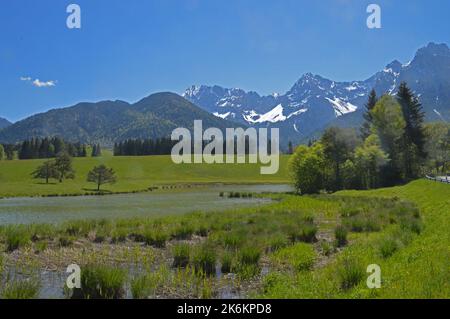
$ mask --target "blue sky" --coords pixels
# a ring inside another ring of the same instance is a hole
[[[264,94],[287,91],[303,73],[310,72],[336,80],[354,80],[365,79],[396,58],[405,63],[412,58],[416,50],[431,41],[450,43],[450,2],[442,0],[326,0],[320,1],[298,0],[71,0],[13,0],[0,3],[0,116],[15,121],[52,108],[69,106],[81,101],[96,101],[104,99],[120,99],[133,102],[156,91],[173,91],[179,93],[192,84],[217,84],[227,87],[238,87]],[[366,25],[366,6],[371,3],[378,3],[382,9],[382,30],[369,30]],[[79,4],[82,11],[82,29],[70,31],[66,26],[66,7],[71,3]],[[25,81],[20,77],[30,77],[31,81]]]

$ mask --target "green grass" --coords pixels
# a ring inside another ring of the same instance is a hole
[[[314,263],[316,257],[316,253],[312,245],[304,243],[296,243],[298,244],[281,249],[274,254],[272,258],[275,262],[281,265],[285,265],[290,267],[296,271],[303,271],[310,270]]]
[[[38,297],[40,287],[40,283],[38,280],[31,278],[32,279],[20,280],[16,280],[6,283],[3,288],[0,292],[1,298],[6,299],[34,299]]]
[[[125,293],[126,272],[120,268],[101,265],[86,265],[81,268],[81,288],[79,289],[75,288],[73,293],[72,298],[77,299],[114,299],[123,298]]]
[[[343,219],[364,218],[372,217],[371,223],[380,231],[374,231],[374,227],[367,227],[349,234],[350,244],[324,267],[318,268],[308,273],[299,275],[285,272],[272,272],[265,278],[263,292],[258,296],[269,298],[450,298],[450,271],[448,264],[450,257],[450,189],[449,185],[419,180],[404,186],[368,191],[344,191],[331,196],[330,200],[343,203],[340,213]],[[382,287],[378,289],[370,289],[365,285],[368,275],[365,271],[369,264],[376,264],[381,267],[382,277]],[[358,197],[365,200],[366,204],[360,204],[352,208],[351,202]],[[420,217],[416,208],[403,200],[414,202],[420,211]],[[395,247],[392,242],[392,237],[396,239]]]
[[[237,184],[260,183],[284,183],[288,182],[287,166],[288,156],[281,155],[280,160],[280,171],[274,175],[260,175],[260,164],[213,164],[209,165],[187,164],[174,164],[169,156],[120,157],[106,156],[95,158],[74,158],[74,168],[76,172],[76,179],[65,181],[61,184],[54,181],[48,185],[42,180],[33,180],[30,175],[44,160],[26,160],[0,161],[0,197],[36,196],[45,195],[58,195],[66,194],[81,195],[87,193],[95,193],[95,185],[86,182],[87,172],[97,165],[104,164],[114,169],[118,180],[116,184],[103,186],[104,192],[129,192],[146,190],[150,187],[157,185],[168,184],[199,183],[230,183]]]

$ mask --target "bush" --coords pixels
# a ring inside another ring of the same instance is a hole
[[[334,232],[335,236],[335,242],[337,247],[342,247],[346,245],[347,243],[347,229],[343,226],[341,225],[336,227]]]
[[[173,267],[185,267],[188,265],[190,256],[190,246],[187,244],[178,244],[173,247],[173,254],[174,258],[173,263]]]
[[[81,289],[75,289],[72,298],[77,299],[117,299],[125,297],[125,291],[124,287],[126,280],[126,273],[124,270],[114,267],[95,265],[88,265],[81,268]]]
[[[352,257],[346,256],[342,261],[338,267],[338,277],[340,281],[341,288],[346,290],[356,286],[362,281],[365,275],[365,269],[358,260]]]
[[[22,280],[10,282],[6,283],[1,295],[5,299],[34,299],[38,297],[40,286],[40,282],[35,279],[29,279],[27,280]]]
[[[215,274],[216,256],[215,252],[212,247],[206,244],[202,245],[202,246],[198,247],[196,252],[193,258],[193,264],[196,271],[201,272],[207,275]]]

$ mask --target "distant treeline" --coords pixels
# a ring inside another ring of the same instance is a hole
[[[114,156],[135,156],[158,155],[170,155],[173,147],[179,141],[173,141],[169,138],[160,138],[158,139],[130,139],[119,143],[115,143],[114,148]],[[245,143],[245,154],[249,155],[249,142],[247,137]],[[226,154],[226,145],[224,140],[223,149],[223,153]],[[208,141],[203,141],[203,145],[202,149],[210,142]],[[268,142],[268,152],[270,155],[270,139]],[[235,148],[234,152],[237,153],[237,144],[235,141]],[[191,152],[193,155],[194,151],[192,148]]]
[[[167,155],[171,154],[172,147],[177,143],[177,141],[173,141],[169,138],[161,138],[157,139],[131,139],[120,142],[114,144],[114,156],[134,156],[157,155]]]
[[[63,152],[67,153],[71,157],[88,157],[88,145],[79,143],[72,143],[64,141],[62,138],[56,137],[50,138],[34,138],[15,144],[0,144],[0,148],[2,148],[4,158],[10,160],[14,159],[16,153],[18,159],[22,160],[29,159],[36,159],[53,158]],[[92,148],[91,156],[101,156],[101,150],[100,145],[93,145]]]
[[[71,157],[87,157],[87,152],[86,145],[79,143],[72,143],[66,142],[62,139],[58,137],[51,138],[34,138],[30,140],[23,141],[18,148],[18,159],[28,159],[51,158],[55,157],[59,153],[64,151],[68,153]]]

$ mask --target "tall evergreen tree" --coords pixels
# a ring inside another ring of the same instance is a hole
[[[412,92],[407,85],[406,82],[402,82],[397,93],[397,98],[401,106],[403,115],[405,122],[405,127],[403,139],[403,149],[405,156],[404,161],[406,176],[409,180],[418,176],[419,167],[423,162],[427,155],[425,150],[426,138],[424,126],[424,118],[425,114],[421,105],[417,97]]]
[[[364,141],[371,133],[372,117],[371,112],[375,106],[378,100],[376,94],[376,90],[372,89],[369,95],[367,103],[365,105],[365,111],[363,115],[364,121],[362,126],[360,130],[361,136],[361,137]]]

